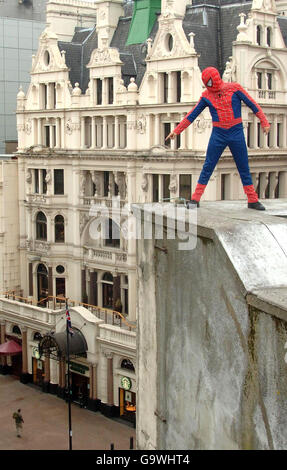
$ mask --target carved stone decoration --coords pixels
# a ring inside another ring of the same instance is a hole
[[[32,170],[29,168],[28,167],[26,174],[26,182],[29,184],[33,183],[32,182]]]
[[[30,135],[32,130],[32,123],[31,119],[28,119],[28,120],[25,125],[25,133],[28,135]]]
[[[30,202],[45,204],[46,202],[46,197],[43,195],[34,195],[32,196],[31,197]]]
[[[89,216],[87,213],[81,213],[80,216],[80,235],[82,235],[84,229],[89,220],[90,217]]]
[[[148,188],[148,176],[145,172],[142,176],[142,178],[141,187],[144,192],[147,192]]]
[[[100,65],[123,65],[122,61],[120,60],[120,56],[118,50],[115,48],[106,48],[104,49],[95,49],[91,55],[91,59],[87,67],[96,67]]]
[[[126,196],[126,182],[125,173],[121,172],[114,172],[114,180],[118,187],[121,201],[122,200],[125,200]]]
[[[137,132],[141,134],[145,134],[146,132],[146,117],[144,115],[140,115],[137,121]]]
[[[200,134],[204,132],[206,129],[208,125],[206,120],[202,115],[200,118],[195,121],[194,126],[194,130],[198,133]]]
[[[51,184],[52,178],[52,174],[51,169],[48,169],[46,173],[45,181],[48,185]]]
[[[68,119],[67,123],[66,121],[66,132],[69,136],[70,135],[76,130],[80,130],[80,123],[74,122],[73,123],[71,119]]]
[[[33,244],[31,239],[27,239],[25,242],[25,247],[27,251],[32,251],[32,246]]]
[[[34,251],[40,252],[46,254],[44,255],[49,255],[51,247],[49,242],[43,242],[35,241],[34,247]]]
[[[226,66],[225,70],[223,74],[223,81],[227,82],[231,82],[236,80],[236,66],[234,58],[231,56],[230,58],[229,56],[229,61],[226,62]]]
[[[252,6],[252,10],[269,11],[271,11],[275,13],[277,12],[275,0],[253,0]]]
[[[82,196],[82,198],[85,194],[85,189],[86,185],[87,175],[85,170],[84,170],[80,172],[80,196]]]
[[[176,174],[172,174],[170,177],[170,180],[169,189],[171,193],[176,193],[178,186],[177,176]]]

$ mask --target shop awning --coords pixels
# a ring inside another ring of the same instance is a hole
[[[51,333],[44,335],[39,344],[39,350],[40,356],[44,355],[45,356],[49,355],[55,357],[59,359],[67,356],[67,336],[66,332],[62,332],[58,333]],[[88,348],[85,338],[81,331],[74,328],[73,329],[74,334],[69,336],[69,350],[70,356],[74,356],[81,355],[87,352]]]
[[[4,356],[5,355],[13,355],[20,354],[22,351],[22,347],[18,343],[13,340],[10,340],[6,342],[1,344],[0,347],[0,355]]]

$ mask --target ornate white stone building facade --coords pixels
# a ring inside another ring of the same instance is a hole
[[[243,107],[243,120],[249,149],[251,173],[260,198],[287,197],[287,117],[286,61],[287,52],[284,36],[287,27],[283,13],[277,20],[276,2],[266,0],[236,3],[211,1],[203,6],[191,1],[161,0],[161,11],[145,41],[127,49],[125,42],[132,23],[133,3],[120,0],[96,0],[92,3],[78,0],[50,0],[47,4],[47,26],[40,38],[38,51],[32,60],[30,87],[26,95],[20,90],[17,97],[19,222],[19,274],[22,296],[38,303],[48,298],[66,296],[77,305],[81,303],[97,306],[101,309],[121,310],[131,328],[136,324],[137,285],[136,241],[125,236],[125,230],[121,230],[119,240],[114,236],[116,231],[128,225],[128,205],[132,203],[149,203],[180,197],[188,199],[197,182],[211,129],[211,122],[208,112],[204,112],[178,139],[166,146],[165,137],[197,101],[202,91],[201,70],[204,65],[216,65],[222,69],[224,80],[239,81],[261,105],[272,125],[269,137],[263,135],[256,118],[248,108]],[[93,384],[109,381],[109,394],[99,387],[90,393],[90,398],[97,398],[104,404],[121,408],[123,397],[114,390],[115,372],[124,359],[133,363],[136,352],[134,330],[126,336],[126,329],[110,324],[108,334],[100,341],[99,352],[96,362],[100,364],[93,376]],[[222,157],[204,195],[205,200],[245,199],[232,156],[227,150]],[[17,301],[2,298],[2,316],[13,334],[14,323],[29,329],[31,339],[42,310],[39,306],[24,318],[25,304],[10,317],[10,304]],[[213,50],[215,39],[209,36],[220,7],[225,23],[220,34],[221,44]],[[95,205],[101,209],[102,221],[108,235],[105,239],[99,235]],[[53,383],[64,384],[60,369],[54,377]],[[33,374],[29,354],[24,373]],[[238,25],[232,29],[228,17],[231,12]],[[51,329],[39,323],[41,335]],[[2,343],[7,330],[2,322]],[[47,304],[54,312],[55,305]]]

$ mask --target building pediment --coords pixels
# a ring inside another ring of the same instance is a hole
[[[120,59],[120,55],[118,50],[115,48],[107,48],[103,49],[95,49],[92,54],[91,57],[89,64],[87,66],[88,68],[92,68],[102,66],[108,66],[123,65],[123,63]]]
[[[196,54],[193,43],[193,36],[191,37],[191,41],[189,42],[186,37],[182,25],[182,19],[170,12],[166,12],[159,18],[159,30],[152,47],[147,57],[148,62],[163,59],[173,59],[192,56]]]
[[[58,47],[58,36],[53,32],[46,28],[41,35],[39,41],[39,48],[36,56],[33,56],[31,73],[41,73],[52,72],[62,70],[68,70],[65,60],[65,52],[63,51],[61,53]]]

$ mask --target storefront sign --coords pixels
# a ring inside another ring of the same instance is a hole
[[[82,364],[78,364],[78,363],[71,362],[70,365],[70,370],[85,375],[88,370],[89,372],[89,367]]]
[[[121,382],[121,384],[124,390],[130,390],[132,386],[132,383],[130,378],[126,377],[122,377]]]

